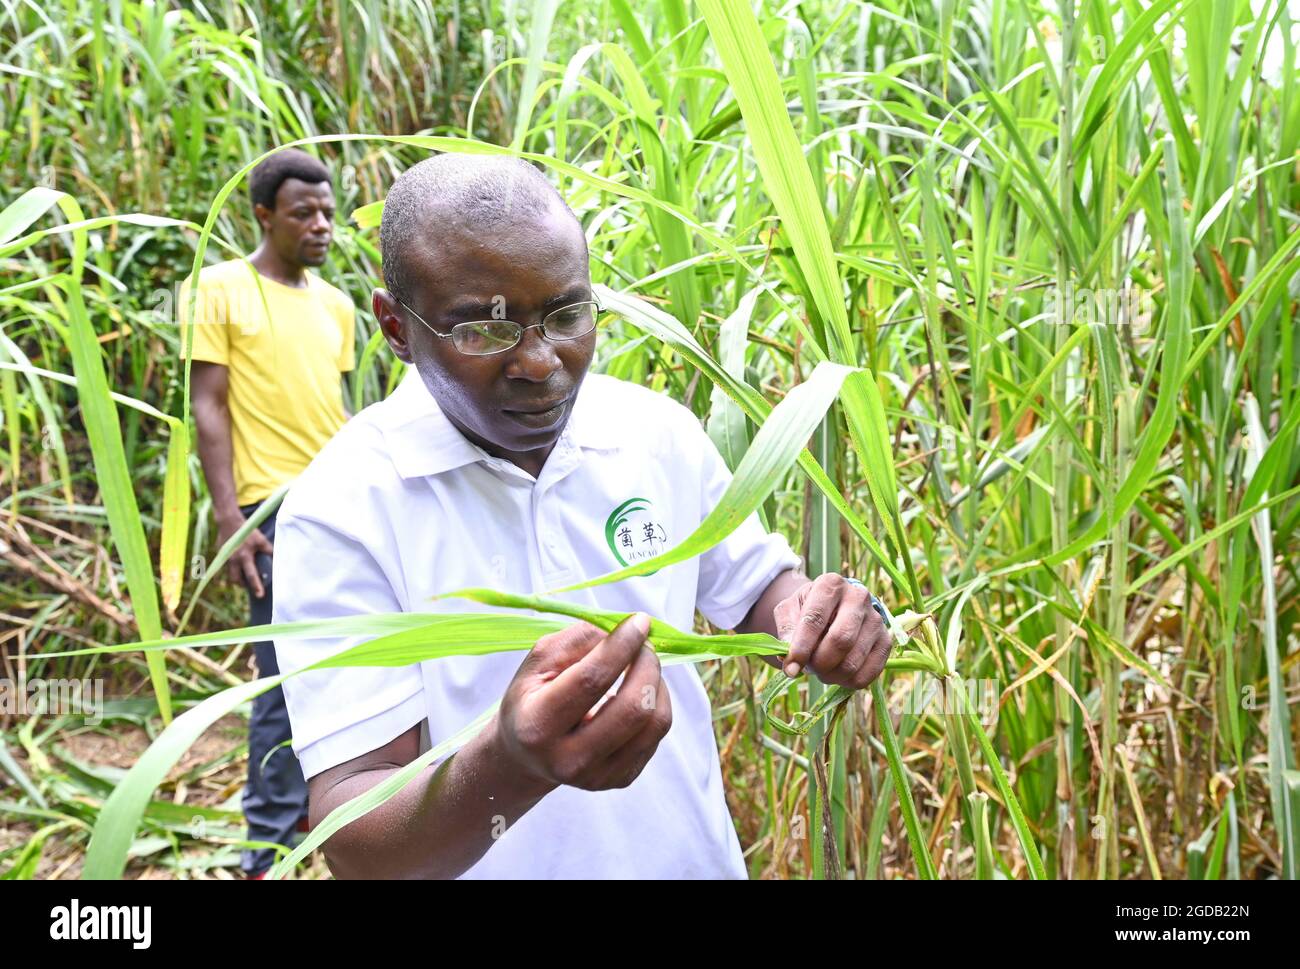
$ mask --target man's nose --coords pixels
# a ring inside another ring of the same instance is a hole
[[[328,215],[322,211],[318,210],[315,217],[312,221],[311,228],[313,232],[327,232],[332,234],[332,221]]]
[[[534,382],[544,382],[563,367],[554,344],[544,336],[540,326],[534,326],[524,330],[519,344],[510,351],[511,358],[507,365],[507,376]]]

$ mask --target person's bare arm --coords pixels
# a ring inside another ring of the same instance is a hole
[[[199,457],[213,503],[214,515],[218,528],[218,546],[223,545],[246,522],[238,504],[233,474],[233,451],[230,414],[228,403],[228,368],[224,365],[194,360],[191,375],[191,396],[196,427]],[[272,543],[255,528],[228,560],[228,572],[232,581],[247,580],[256,597],[265,594],[254,559],[259,552],[273,553]]]
[[[509,685],[497,713],[481,733],[443,763],[431,766],[386,803],[338,831],[322,846],[331,871],[339,878],[455,878],[483,857],[499,836],[557,786],[568,785],[592,791],[626,787],[639,775],[672,723],[671,703],[656,654],[645,643],[649,619],[640,615],[627,619],[608,635],[583,622],[538,640]],[[418,756],[418,725],[382,747],[312,777],[309,782],[310,821],[314,827],[337,807],[377,785]],[[619,691],[592,716],[590,712],[626,669]]]
[[[765,633],[779,638],[775,615],[777,604],[794,595],[810,581],[807,577],[794,570],[788,570],[777,575],[752,607],[746,617],[735,629],[740,633]],[[775,661],[776,657],[763,657]]]
[[[553,788],[541,782],[509,773],[508,762],[499,753],[494,722],[446,761],[429,768],[385,804],[337,832],[323,846],[328,866],[336,878],[454,878],[474,864],[492,844],[492,835],[512,825]],[[314,828],[333,810],[385,780],[419,755],[420,726],[416,725],[383,747],[312,777],[309,782],[310,823]]]
[[[795,593],[809,581],[807,577],[794,570],[789,570],[779,574],[769,585],[736,629],[738,633],[763,633],[780,638],[775,619],[775,609],[779,603]],[[773,668],[783,669],[782,657],[775,655],[765,655],[760,658]]]

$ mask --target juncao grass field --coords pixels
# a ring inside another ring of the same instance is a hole
[[[725,535],[729,512],[756,510],[803,554],[809,571],[858,575],[894,612],[899,648],[873,688],[851,696],[777,674],[757,657],[780,644],[706,628],[651,631],[665,661],[697,661],[711,695],[727,793],[751,877],[889,879],[1294,879],[1300,866],[1300,775],[1292,707],[1300,696],[1300,360],[1295,349],[1300,288],[1300,7],[1285,0],[805,0],[607,0],[168,3],[8,4],[0,15],[0,170],[0,680],[0,878],[237,878],[247,701],[271,681],[253,679],[243,591],[229,585],[193,440],[187,368],[180,359],[179,284],[197,268],[257,244],[245,175],[268,152],[293,144],[321,157],[334,175],[338,227],[324,274],[358,306],[354,410],[384,398],[402,375],[367,308],[379,278],[378,221],[385,190],[402,170],[435,151],[513,153],[540,165],[582,220],[605,308],[594,369],[662,391],[694,409],[737,476],[718,513],[652,566],[695,556]],[[491,643],[520,650],[571,617],[558,604],[471,590],[462,616],[359,617],[376,637],[336,663],[407,663]],[[327,878],[318,843],[394,789],[391,785],[330,816],[273,876]]]

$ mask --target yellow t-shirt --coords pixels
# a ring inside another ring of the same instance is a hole
[[[193,359],[224,365],[229,369],[228,400],[232,426],[233,470],[238,502],[243,505],[261,500],[298,475],[345,421],[340,373],[354,369],[355,311],[350,299],[341,291],[308,271],[306,288],[290,287],[260,275],[242,260],[235,259],[201,269],[196,309]],[[188,327],[189,285],[188,279],[179,293],[183,358]]]

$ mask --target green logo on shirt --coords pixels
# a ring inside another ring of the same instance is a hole
[[[605,536],[608,545],[618,562],[625,567],[656,556],[667,547],[667,536],[664,527],[654,516],[651,502],[644,498],[631,498],[617,506],[608,516],[605,526]]]

